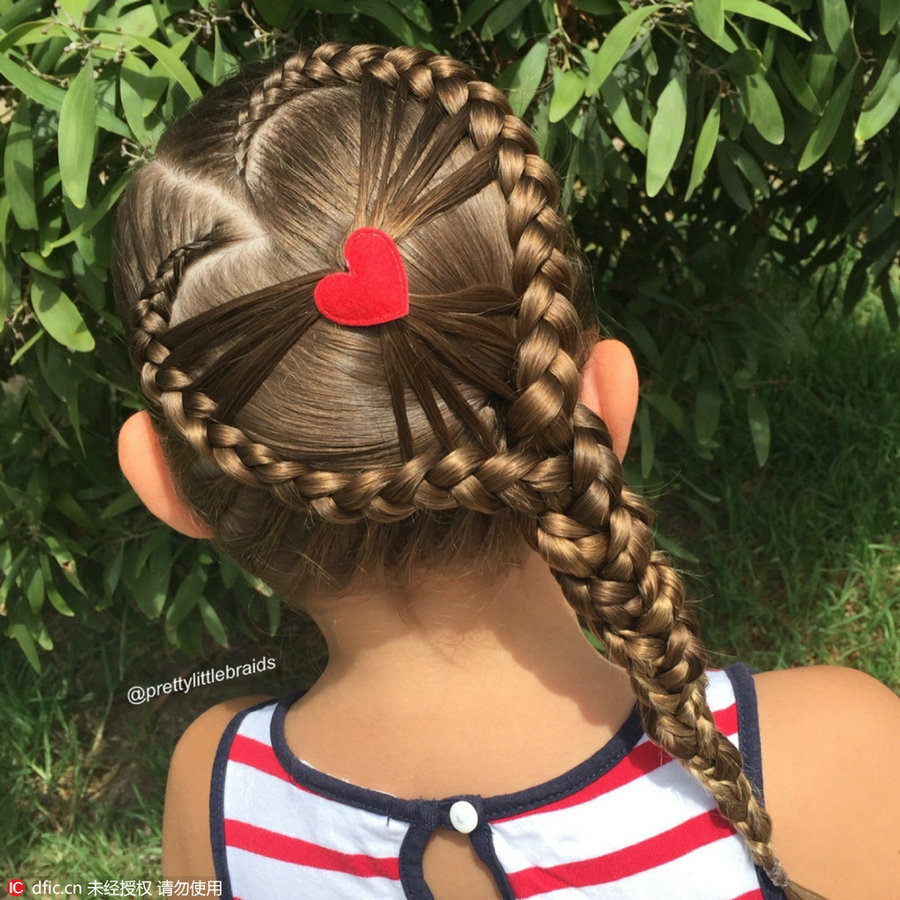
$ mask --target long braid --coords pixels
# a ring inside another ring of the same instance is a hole
[[[597,416],[577,401],[579,387],[575,312],[568,298],[571,280],[563,247],[564,232],[555,209],[558,198],[555,180],[545,161],[527,151],[524,164],[517,160],[520,179],[513,185],[502,185],[509,201],[510,237],[514,250],[514,283],[523,300],[519,316],[518,395],[505,420],[512,445],[527,443],[558,451],[571,446],[574,499],[564,511],[550,509],[534,521],[529,541],[548,562],[570,602],[594,634],[608,646],[611,659],[629,672],[648,737],[685,765],[712,793],[721,812],[744,836],[755,859],[778,885],[787,886],[787,879],[770,846],[771,823],[743,771],[741,754],[716,727],[705,697],[705,654],[698,638],[696,618],[685,608],[683,584],[661,555],[652,550],[651,515],[647,505],[624,486],[620,463],[612,451],[609,433]]]
[[[283,456],[250,437],[223,415],[208,376],[196,377],[182,366],[181,336],[187,341],[233,305],[237,334],[241,314],[251,314],[253,298],[242,298],[182,323],[167,334],[168,311],[184,265],[217,244],[211,236],[170,253],[136,308],[134,352],[142,361],[145,392],[159,400],[170,423],[204,456],[242,484],[268,489],[287,508],[309,510],[329,523],[400,521],[418,510],[468,509],[492,515],[511,508],[520,515],[526,539],[549,564],[567,599],[591,631],[606,644],[611,660],[628,671],[648,737],[684,765],[712,794],[720,811],[744,837],[754,859],[780,887],[789,883],[770,846],[771,822],[744,772],[741,754],[716,727],[705,696],[705,654],[679,578],[653,546],[650,508],[624,485],[622,470],[603,422],[578,401],[583,340],[579,317],[570,300],[573,288],[567,225],[558,212],[559,187],[551,167],[538,156],[534,138],[498,89],[476,80],[464,64],[417,49],[331,44],[295,54],[276,67],[255,89],[238,115],[234,136],[234,171],[246,183],[254,138],[268,118],[293,98],[313,88],[374,80],[401,96],[408,94],[446,118],[458,117],[477,153],[491,159],[469,185],[472,193],[488,170],[506,197],[513,291],[518,303],[512,348],[515,389],[505,391],[485,377],[485,387],[506,401],[502,440],[496,445],[479,422],[469,422],[469,432],[481,434],[480,446],[441,447],[414,454],[407,424],[401,465],[367,472],[323,471]],[[415,213],[395,221],[395,237],[437,214],[447,200],[434,188]],[[424,321],[417,332],[413,302],[408,329],[446,362],[458,362],[450,343],[444,344]],[[368,186],[355,214],[384,217],[388,189],[370,199]],[[444,379],[435,388],[453,410],[464,401]],[[381,182],[403,190],[390,182],[392,148],[384,153]],[[417,191],[431,179],[424,156]],[[395,412],[404,392],[391,384]],[[791,884],[788,896],[812,896]]]

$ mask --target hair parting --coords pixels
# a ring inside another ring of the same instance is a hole
[[[159,429],[184,495],[210,523],[222,549],[292,602],[303,604],[303,591],[344,590],[360,571],[394,579],[415,566],[464,562],[487,571],[516,559],[524,541],[547,561],[571,606],[629,675],[648,736],[710,790],[721,813],[744,837],[755,862],[794,899],[817,896],[789,883],[771,847],[771,821],[744,772],[741,754],[716,727],[705,696],[705,654],[679,578],[653,544],[651,511],[626,485],[605,424],[577,399],[589,341],[576,301],[581,281],[569,225],[559,212],[559,185],[551,168],[538,154],[535,139],[501,93],[459,62],[419,48],[328,43],[261,67],[214,90],[163,136],[156,160],[139,173],[121,212],[116,293],[132,309],[133,351],[146,397],[160,413]],[[365,330],[345,328],[320,318],[310,300],[317,279],[341,266],[340,250],[349,232],[363,225],[385,229],[402,251],[410,279],[410,316]],[[169,186],[171,172],[187,175],[214,197],[192,213],[192,193]],[[144,234],[138,209],[150,198],[166,226]]]

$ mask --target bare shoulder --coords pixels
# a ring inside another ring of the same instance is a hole
[[[755,678],[758,699],[765,802],[773,822],[773,848],[793,880],[834,900],[895,896],[900,875],[900,697],[872,677],[851,668],[820,666],[760,673]]]
[[[270,698],[263,696],[248,696],[220,703],[201,714],[184,732],[176,745],[170,765],[167,782],[163,823],[163,872],[167,879],[214,879],[215,875],[210,837],[209,794],[214,760],[223,733],[235,715],[245,708]]]

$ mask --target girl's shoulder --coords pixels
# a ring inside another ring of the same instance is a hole
[[[169,768],[166,792],[163,826],[163,874],[168,879],[214,879],[215,875],[210,836],[209,800],[214,760],[223,733],[237,714],[249,707],[275,698],[264,696],[247,696],[222,702],[204,712],[188,726],[176,745]]]
[[[834,900],[892,895],[900,881],[900,799],[900,698],[877,680],[855,669],[819,666],[757,673],[753,677],[757,698],[765,803],[774,823],[773,848],[794,880]],[[244,709],[275,698],[255,696],[226,701],[207,710],[186,729],[174,750],[167,786],[163,833],[163,870],[168,878],[215,878],[209,826],[209,797],[213,765],[222,735],[235,716]]]
[[[763,672],[754,676],[758,703],[765,803],[773,822],[773,849],[794,881],[834,899],[894,896],[900,881],[900,778],[900,698],[876,679],[855,669],[830,665]]]

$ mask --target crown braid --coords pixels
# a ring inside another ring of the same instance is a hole
[[[686,608],[682,582],[653,545],[649,506],[627,488],[603,421],[577,401],[585,341],[572,299],[573,280],[568,225],[558,212],[559,186],[551,167],[539,157],[533,136],[498,89],[477,80],[465,65],[418,48],[328,44],[290,56],[258,84],[237,116],[232,146],[235,176],[246,184],[253,143],[262,125],[287,102],[310,89],[374,81],[400,95],[410,94],[432,110],[459,120],[476,151],[492,158],[489,170],[505,196],[516,310],[513,348],[514,391],[482,374],[481,385],[505,401],[499,439],[478,416],[466,422],[468,404],[435,368],[430,374],[433,387],[478,439],[478,446],[457,446],[441,421],[428,417],[442,445],[415,453],[401,401],[402,356],[386,364],[402,447],[401,465],[362,472],[324,471],[277,453],[229,422],[215,396],[213,376],[191,374],[185,350],[203,325],[229,315],[235,335],[259,298],[243,296],[168,330],[169,311],[185,266],[223,243],[212,234],[177,248],[163,262],[135,308],[133,352],[142,365],[142,383],[147,396],[160,402],[168,420],[194,448],[241,484],[266,489],[288,509],[308,509],[329,523],[398,522],[421,510],[468,509],[493,516],[507,509],[518,513],[526,540],[549,564],[567,599],[586,625],[607,647],[612,661],[628,670],[648,737],[682,764],[711,792],[720,811],[745,838],[754,859],[780,887],[789,883],[770,846],[771,822],[744,773],[741,754],[716,727],[705,697],[705,656],[694,615]],[[383,334],[432,349],[439,360],[479,378],[425,320],[418,322],[413,299],[408,323],[381,326]],[[394,223],[399,235],[438,214],[449,202],[435,188],[423,198],[420,211]],[[356,216],[385,216],[386,190],[369,205],[368,184],[362,192]],[[420,188],[430,180],[425,160],[397,190]],[[285,337],[285,351],[310,325],[305,320]],[[268,290],[263,298],[276,313],[281,308],[279,291]],[[381,173],[390,174],[394,141],[389,139]],[[298,284],[291,283],[281,293],[288,299]],[[420,151],[414,136],[406,152]],[[234,360],[244,351],[225,351]]]

